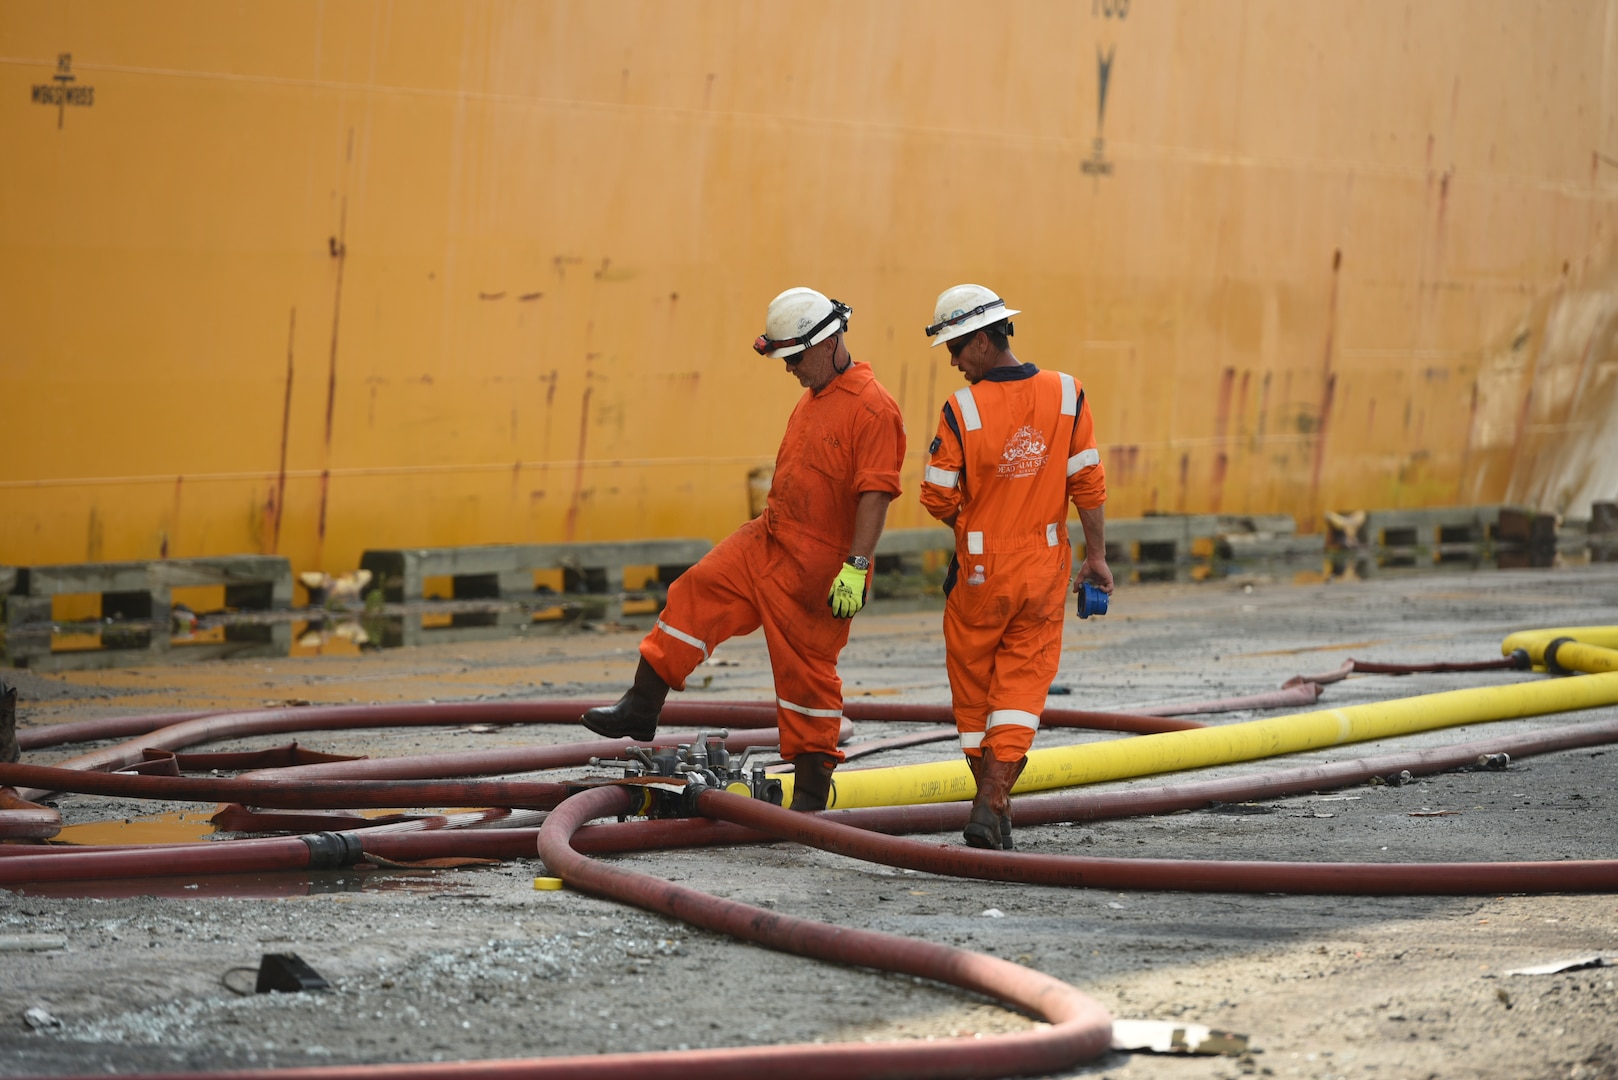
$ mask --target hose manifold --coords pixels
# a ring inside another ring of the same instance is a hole
[[[309,870],[328,869],[353,865],[361,861],[363,854],[361,838],[356,832],[322,832],[314,834],[306,834],[300,837],[310,849]]]
[[[753,748],[739,755],[730,754],[724,744],[725,730],[714,733],[699,732],[696,741],[671,747],[628,746],[622,759],[591,758],[592,766],[623,766],[623,778],[604,783],[637,786],[644,792],[640,805],[631,814],[654,818],[697,817],[696,801],[704,791],[717,789],[782,805],[784,790],[780,780],[766,775],[766,762],[750,758]],[[603,781],[582,781],[579,786],[599,786]]]

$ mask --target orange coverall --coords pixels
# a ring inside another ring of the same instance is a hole
[[[954,519],[956,550],[945,584],[947,597],[943,625],[954,712],[964,751],[972,757],[987,751],[1001,761],[1017,761],[1030,750],[1051,683],[1057,674],[1072,556],[1066,524],[1068,499],[1080,509],[1095,509],[1105,502],[1105,479],[1083,390],[1074,377],[1025,365],[992,369],[981,381],[957,391],[945,405],[920,492],[923,505],[936,519]]]
[[[843,760],[836,744],[842,712],[841,682],[835,664],[849,634],[850,620],[835,618],[827,602],[827,593],[851,551],[857,501],[864,492],[898,493],[906,440],[901,412],[868,365],[854,363],[819,392],[807,391],[795,407],[780,446],[765,512],[733,533],[670,586],[665,609],[640,646],[640,653],[673,689],[684,689],[686,677],[723,641],[763,627],[774,677],[782,756],[791,759],[808,752],[823,752]]]

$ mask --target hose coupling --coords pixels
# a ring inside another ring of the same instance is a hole
[[[1577,673],[1563,667],[1557,663],[1556,657],[1559,650],[1565,644],[1578,644],[1574,639],[1567,637],[1561,637],[1553,640],[1546,645],[1543,652],[1543,660],[1546,670],[1550,673],[1560,675],[1567,675]]]
[[[344,832],[323,832],[315,834],[306,834],[300,837],[310,849],[309,869],[327,869],[353,865],[363,858],[362,842],[358,832],[348,831]]]

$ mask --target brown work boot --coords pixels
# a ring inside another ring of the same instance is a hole
[[[592,708],[583,713],[580,721],[591,731],[609,738],[629,738],[644,741],[655,735],[662,706],[670,688],[647,660],[641,656],[632,687],[612,706]]]
[[[813,812],[826,810],[831,790],[833,772],[837,764],[836,756],[823,752],[807,752],[792,759],[794,770],[793,796],[789,809],[804,812]]]
[[[1002,814],[1000,821],[1002,850],[1014,850],[1012,834],[1012,819],[1008,797],[1006,808]],[[1007,785],[1008,796],[1010,791],[1015,785],[1027,764],[1028,759],[1024,755],[1016,764],[1010,780]]]
[[[15,763],[21,758],[16,736],[16,712],[17,690],[0,679],[0,763]]]
[[[1012,821],[1008,801],[1006,810],[999,818],[1000,844],[1002,850],[1015,850],[1012,835]],[[989,754],[975,755],[963,753],[976,784],[980,781],[983,760]],[[1007,788],[1008,792],[1020,776],[1027,762],[1026,755],[1016,763],[1015,771]]]
[[[1002,833],[1002,820],[1009,828],[1009,791],[1022,767],[1022,760],[1015,762],[1003,762],[986,751],[981,761],[977,792],[968,822],[963,831],[963,836],[969,846],[988,849],[1005,849],[1009,832]]]

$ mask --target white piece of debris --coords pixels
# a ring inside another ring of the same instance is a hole
[[[1202,1025],[1143,1019],[1117,1019],[1113,1024],[1111,1049],[1121,1051],[1147,1051],[1155,1053],[1210,1055],[1240,1055],[1248,1049],[1248,1036],[1240,1034],[1214,1030]]]
[[[46,951],[67,948],[67,940],[64,936],[41,934],[24,934],[22,935],[0,935],[0,952]]]
[[[45,1009],[41,1007],[35,1006],[27,1009],[23,1015],[24,1022],[31,1029],[42,1029],[48,1027],[61,1027],[61,1021]]]
[[[981,912],[981,917],[996,918],[1004,918],[1004,913],[996,908],[990,908]]]
[[[1578,970],[1614,966],[1618,966],[1618,957],[1605,958],[1599,955],[1594,955],[1508,971],[1504,973],[1509,976],[1524,975],[1546,975]]]

